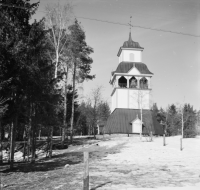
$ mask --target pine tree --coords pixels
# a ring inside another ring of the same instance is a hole
[[[26,76],[27,62],[23,59],[25,58],[24,51],[26,47],[26,41],[29,35],[31,28],[29,21],[31,17],[35,12],[38,6],[38,3],[29,4],[29,0],[21,0],[17,1],[15,0],[11,0],[8,4],[17,6],[24,7],[24,9],[17,9],[17,11],[15,7],[0,6],[0,59],[0,82],[5,81],[11,79],[11,82],[2,89],[3,96],[9,99],[8,103],[11,111],[10,112],[11,139],[10,156],[10,168],[13,168],[14,155],[15,139],[15,135],[18,124],[19,115],[22,109],[22,105],[25,99],[24,78],[26,79],[25,74]]]
[[[71,124],[70,138],[71,144],[73,139],[74,119],[74,95],[76,87],[76,85],[75,87],[76,81],[82,82],[86,79],[93,79],[94,77],[94,75],[89,75],[91,69],[91,65],[93,61],[89,56],[93,51],[93,49],[87,45],[86,41],[85,40],[85,33],[76,19],[75,20],[74,24],[69,27],[70,33],[71,31],[70,36],[69,49],[72,59],[72,68],[73,82],[72,87],[73,85],[72,105],[72,111],[70,126]]]

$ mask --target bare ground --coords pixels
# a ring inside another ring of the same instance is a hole
[[[153,142],[149,142],[143,137],[142,143],[139,138],[135,136],[128,137],[121,135],[112,135],[110,139],[109,135],[99,140],[92,140],[84,141],[84,145],[80,142],[75,146],[71,146],[65,150],[55,150],[52,159],[40,159],[33,165],[20,163],[15,165],[15,170],[11,171],[5,165],[1,169],[1,189],[25,189],[23,190],[35,189],[44,190],[42,189],[78,190],[83,188],[83,151],[90,151],[90,157],[89,163],[90,167],[90,189],[93,190],[97,189],[100,190],[147,188],[173,187],[189,187],[188,189],[196,188],[200,190],[200,138],[192,139],[184,139],[183,144],[184,150],[180,152],[179,137],[172,137],[166,138],[167,145],[163,146],[161,137],[154,138]]]

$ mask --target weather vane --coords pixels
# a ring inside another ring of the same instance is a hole
[[[132,27],[131,22],[132,16],[130,16],[130,24],[129,22],[130,29],[130,33],[131,31],[131,25]]]

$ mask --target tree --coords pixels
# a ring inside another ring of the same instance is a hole
[[[0,98],[0,164],[2,164],[3,160],[2,145],[2,134],[3,136],[2,131],[2,126],[1,122],[2,118],[5,113],[7,109],[7,105],[5,105],[6,99]],[[1,83],[0,85],[0,92],[1,90]]]
[[[141,123],[140,132],[140,140],[142,140],[142,133],[143,119],[143,111],[145,104],[145,99],[146,95],[147,95],[149,94],[141,89],[138,89],[136,96],[137,95],[136,99],[137,98],[138,103],[138,107],[140,110],[140,116],[141,120],[140,118],[141,122],[139,123]],[[150,134],[150,131],[149,132]]]
[[[93,89],[92,90],[87,99],[87,100],[82,102],[78,108],[78,113],[77,124],[79,128],[79,132],[80,131],[85,135],[89,135],[93,134],[95,138],[95,136],[97,131],[97,124],[99,123],[103,123],[105,124],[110,114],[110,110],[109,106],[107,102],[103,100],[102,95],[102,86],[98,86],[97,88]]]
[[[26,73],[28,66],[25,64],[28,62],[24,61],[24,57],[25,59],[24,51],[26,47],[26,41],[29,35],[31,27],[29,24],[29,20],[34,13],[38,6],[38,3],[29,4],[29,0],[20,0],[16,2],[15,0],[12,0],[8,3],[25,8],[16,10],[16,8],[11,6],[10,7],[4,6],[0,6],[0,53],[0,82],[9,80],[11,77],[11,82],[3,87],[2,92],[3,96],[8,98],[8,102],[9,108],[13,112],[10,112],[11,139],[10,156],[10,168],[13,168],[14,154],[15,138],[15,134],[18,123],[19,115],[22,109],[22,105],[25,99],[25,91],[23,83],[24,77]]]
[[[177,135],[179,132],[179,123],[177,109],[175,105],[173,104],[171,105],[170,105],[166,111],[165,116],[166,114],[165,119],[166,117],[166,122],[167,130],[166,128],[167,135],[172,136]]]
[[[60,67],[60,71],[61,77],[63,81],[63,88],[64,106],[63,118],[62,137],[61,139],[62,147],[64,147],[65,133],[67,126],[66,120],[67,120],[67,88],[68,73],[70,66],[70,62],[68,48],[69,37],[68,32],[68,28],[71,22],[73,15],[73,9],[72,5],[70,1],[66,1],[68,2],[61,6],[59,2],[55,4],[47,5],[46,8],[46,28],[50,31],[48,36],[49,42],[53,49],[49,54],[50,57],[55,66],[54,78],[57,82],[58,72],[58,67]]]
[[[46,18],[45,16],[46,22],[46,28],[50,31],[48,36],[49,42],[52,46],[54,51],[50,52],[49,53],[49,57],[50,55],[52,61],[55,65],[54,79],[55,78],[57,78],[58,66],[59,62],[61,62],[60,58],[63,56],[63,53],[65,49],[65,46],[68,40],[68,28],[70,24],[72,17],[73,10],[71,2],[67,1],[68,2],[63,5],[62,6],[59,2],[54,4],[48,4],[46,7]]]
[[[95,89],[93,89],[91,94],[90,98],[92,105],[92,110],[91,108],[92,114],[91,112],[92,118],[92,125],[94,137],[96,137],[96,130],[98,119],[100,114],[99,111],[100,111],[99,106],[101,105],[102,99],[101,90],[102,92],[102,86],[100,86]]]
[[[44,101],[43,96],[48,97],[47,93],[51,94],[51,95],[55,96],[56,94],[55,90],[50,90],[54,88],[50,83],[51,78],[47,78],[51,76],[50,73],[52,71],[52,67],[49,65],[50,61],[47,52],[50,48],[47,42],[47,31],[44,30],[44,23],[42,19],[41,21],[37,22],[35,21],[32,25],[27,46],[27,60],[29,60],[30,68],[31,68],[30,73],[31,75],[26,82],[27,96],[28,104],[27,104],[29,119],[28,117],[29,134],[31,134],[32,154],[32,162],[35,162],[35,150],[36,130],[38,125],[40,121],[40,117],[39,115],[42,104],[39,102]],[[50,127],[52,130],[53,122]],[[49,97],[45,100],[50,100]]]
[[[105,123],[110,115],[111,111],[109,105],[108,106],[108,102],[104,101],[101,101],[98,107],[99,116],[99,120],[104,122]]]
[[[82,135],[88,135],[89,130],[88,129],[87,116],[88,118],[87,110],[87,106],[85,102],[82,102],[79,106],[77,110],[78,114],[78,117],[76,125],[78,126],[78,130],[81,134]]]
[[[199,110],[196,114],[196,125],[197,135],[200,135],[200,112]]]
[[[192,106],[189,105],[191,104],[186,104],[182,106],[180,106],[179,111],[179,116],[181,123],[181,127],[182,133],[181,131],[182,138],[195,137],[197,134],[196,127],[195,129],[196,117],[196,113]]]
[[[85,33],[76,19],[73,25],[69,26],[70,35],[69,48],[70,54],[72,58],[72,74],[73,82],[72,87],[73,85],[72,105],[72,112],[70,126],[71,124],[71,127],[70,140],[72,144],[73,137],[74,119],[74,95],[76,87],[76,81],[82,82],[87,79],[91,79],[90,80],[94,78],[94,75],[89,75],[91,69],[91,65],[93,61],[89,56],[93,51],[93,49],[87,45],[86,41],[85,40]]]

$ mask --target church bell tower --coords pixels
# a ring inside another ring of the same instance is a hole
[[[145,109],[150,109],[151,105],[151,77],[154,75],[148,69],[146,65],[142,61],[142,53],[144,49],[138,42],[133,42],[131,35],[130,31],[128,41],[125,41],[119,50],[117,55],[119,58],[119,63],[115,71],[111,73],[111,77],[110,82],[113,88],[111,95],[111,99],[112,103],[111,112],[112,112],[117,108],[140,109],[140,108]]]
[[[109,134],[113,133],[144,134],[150,134],[151,131],[153,135],[154,134],[161,134],[162,126],[157,122],[156,117],[151,110],[151,89],[151,80],[153,73],[149,71],[148,67],[142,61],[142,55],[144,48],[140,46],[139,42],[132,41],[131,32],[129,34],[128,40],[123,43],[123,46],[120,47],[117,55],[119,58],[119,62],[117,67],[115,71],[111,72],[110,84],[112,85],[111,102],[112,102],[111,113],[104,128],[104,132]]]

